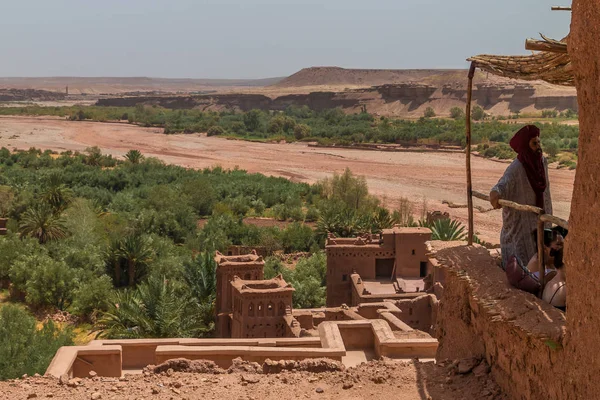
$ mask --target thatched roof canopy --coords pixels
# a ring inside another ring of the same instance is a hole
[[[567,38],[560,41],[551,40],[542,36],[543,41],[528,41],[528,45],[533,42],[539,48],[547,48],[553,51],[543,51],[537,52],[529,56],[514,56],[480,55],[469,58],[468,61],[475,62],[477,67],[493,74],[505,77],[526,80],[543,80],[550,83],[567,86],[574,86],[574,77],[570,58],[566,50],[566,45]]]

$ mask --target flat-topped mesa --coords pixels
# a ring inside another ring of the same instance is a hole
[[[214,258],[217,265],[216,272],[216,300],[215,309],[217,317],[216,329],[218,337],[230,337],[231,328],[230,315],[232,308],[232,298],[233,292],[231,282],[236,276],[248,280],[263,280],[264,259],[255,252],[244,255],[226,256],[217,251]]]
[[[233,289],[232,302],[233,307],[231,315],[231,338],[286,337],[294,336],[288,330],[289,325],[284,318],[288,310],[292,310],[292,297],[294,289],[290,284],[286,283],[282,276],[267,280],[243,280],[236,276],[230,283]]]
[[[429,267],[425,243],[431,239],[431,231],[427,228],[394,227],[390,229],[384,229],[379,236],[369,234],[354,238],[337,238],[329,236],[326,243],[327,263],[327,307],[335,307],[344,304],[358,305],[363,302],[381,301],[386,298],[414,297],[422,294],[424,287],[423,278],[427,276]]]

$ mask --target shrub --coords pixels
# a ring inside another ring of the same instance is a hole
[[[285,253],[301,251],[308,251],[315,242],[315,238],[313,230],[309,226],[296,222],[287,226],[282,235],[282,242]]]
[[[290,280],[295,290],[293,297],[294,307],[301,308],[311,308],[320,307],[325,305],[326,291],[326,257],[324,252],[318,252],[307,258],[300,260],[297,264],[295,269],[289,278],[283,277]]]
[[[431,118],[436,116],[436,114],[433,108],[431,107],[427,107],[424,112],[424,117],[427,118]]]
[[[72,345],[73,334],[70,328],[62,331],[55,326],[51,320],[43,325],[41,330],[36,330],[36,320],[24,310],[15,305],[7,304],[0,308],[0,380],[13,379],[20,377],[24,374],[32,376],[37,373],[43,374],[58,349],[63,346]]]
[[[544,148],[546,153],[551,157],[556,157],[560,149],[556,141],[551,140],[544,143]]]
[[[450,110],[450,117],[456,120],[461,119],[465,117],[465,113],[463,109],[459,107],[452,107]]]
[[[275,277],[284,271],[285,267],[283,263],[279,258],[270,256],[265,259],[264,272],[264,279],[271,279]]]
[[[226,133],[224,129],[220,126],[216,125],[211,127],[210,127],[207,132],[207,136],[217,136],[222,135]]]
[[[262,124],[262,118],[263,114],[260,110],[254,109],[244,114],[243,121],[245,126],[248,131],[254,132],[259,130]]]
[[[34,255],[32,254],[44,253],[45,249],[35,240],[27,238],[20,240],[17,235],[11,234],[0,239],[0,280],[9,278],[10,271],[14,263],[21,257],[26,257]]]
[[[471,116],[473,120],[478,121],[479,121],[484,119],[486,115],[485,111],[479,106],[474,106],[471,112]]]
[[[73,309],[75,314],[83,316],[88,316],[97,311],[103,311],[107,310],[109,304],[108,300],[111,296],[113,291],[113,286],[112,279],[106,275],[101,276],[81,283],[79,287],[74,292]]]
[[[25,292],[26,296],[25,298],[27,303],[35,307],[51,306],[63,310],[71,303],[76,285],[76,274],[74,270],[68,267],[66,263],[62,261],[56,261],[46,255],[33,255],[33,256],[21,258],[15,262],[10,272],[11,280],[19,290]]]
[[[489,158],[495,157],[501,159],[511,159],[515,157],[515,153],[509,145],[504,143],[501,143],[491,146],[483,151],[483,156]]]
[[[300,140],[309,136],[311,131],[310,127],[308,125],[302,124],[297,124],[294,128],[294,137],[298,140]]]

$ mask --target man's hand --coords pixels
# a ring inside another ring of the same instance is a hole
[[[499,204],[500,197],[500,194],[496,191],[491,191],[490,194],[490,202],[492,206],[495,209],[499,209],[503,207]]]

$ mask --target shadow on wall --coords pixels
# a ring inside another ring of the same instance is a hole
[[[444,270],[446,282],[439,306],[437,323],[438,350],[436,360],[470,358],[485,359],[491,368],[492,375],[504,392],[516,399],[560,399],[569,398],[558,380],[548,380],[553,376],[562,376],[565,353],[566,320],[562,312],[531,294],[512,287],[507,281],[504,271],[498,267],[486,248],[476,245],[470,247],[463,244],[431,242],[431,262],[434,268]]]

